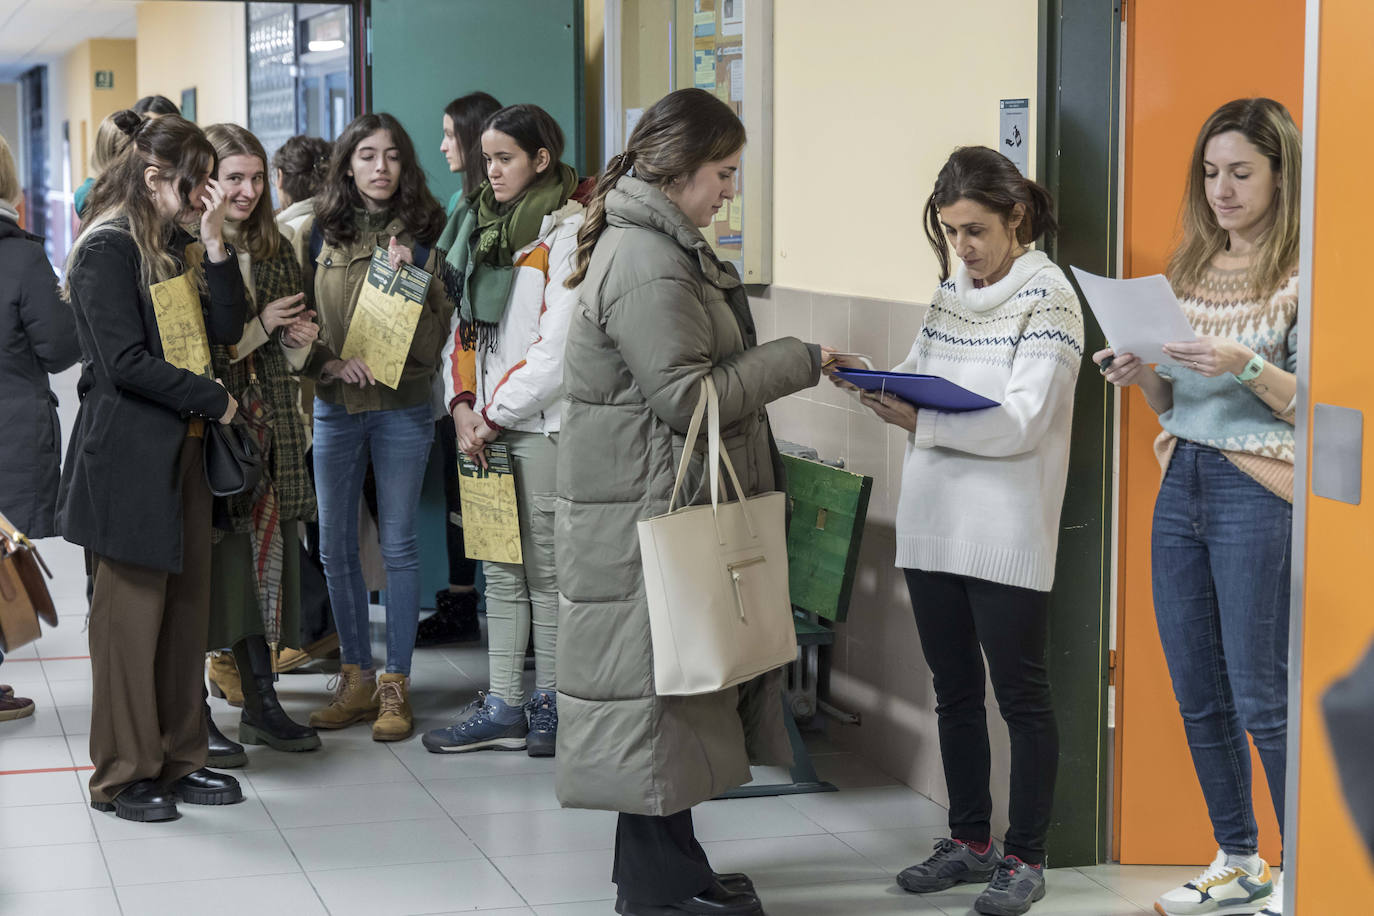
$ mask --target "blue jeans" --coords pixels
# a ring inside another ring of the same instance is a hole
[[[1152,535],[1153,597],[1159,633],[1195,767],[1219,847],[1229,854],[1254,854],[1258,847],[1258,830],[1253,811],[1251,761],[1247,731],[1258,750],[1281,826],[1284,819],[1287,724],[1287,672],[1290,605],[1291,505],[1242,472],[1218,450],[1185,440],[1178,443],[1156,502]]]
[[[340,638],[341,662],[372,669],[368,597],[360,565],[358,523],[359,507],[369,454],[374,468],[378,499],[380,548],[387,574],[386,599],[387,673],[409,674],[419,615],[419,550],[416,524],[421,488],[435,429],[431,405],[347,414],[345,407],[315,399],[313,456],[319,513],[320,547],[332,610]]]

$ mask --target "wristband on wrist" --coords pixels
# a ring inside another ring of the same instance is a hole
[[[1245,383],[1255,378],[1261,374],[1266,364],[1265,360],[1258,355],[1254,355],[1247,363],[1242,372],[1233,376],[1237,383]]]

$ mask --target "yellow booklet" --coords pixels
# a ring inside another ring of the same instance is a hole
[[[486,446],[487,468],[481,466],[464,454],[459,454],[459,479],[462,508],[463,539],[467,558],[495,562],[519,564],[523,562],[513,466],[507,444],[493,443]]]
[[[390,268],[386,251],[378,247],[374,251],[339,357],[344,360],[359,357],[367,364],[377,382],[394,389],[398,386],[423,307],[428,287],[432,278],[429,273],[413,265],[402,263],[397,271]]]
[[[175,366],[207,378],[213,378],[211,359],[199,292],[190,271],[180,276],[152,285],[150,293],[165,360]]]

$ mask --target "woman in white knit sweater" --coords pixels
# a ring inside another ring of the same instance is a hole
[[[895,371],[942,376],[999,404],[960,414],[920,408],[894,397],[865,393],[862,399],[881,419],[909,431],[897,517],[897,564],[906,575],[924,655],[934,677],[941,751],[950,798],[950,838],[937,841],[935,854],[897,876],[902,888],[918,893],[940,891],[960,882],[990,882],[974,904],[980,914],[1020,914],[1045,894],[1043,867],[1058,755],[1058,738],[1047,671],[1048,611],[1067,467],[1074,386],[1083,354],[1083,325],[1078,299],[1062,271],[1030,244],[1056,227],[1047,190],[1023,177],[1008,159],[986,147],[956,149],[941,170],[926,208],[926,232],[941,267],[941,281],[910,354]],[[1004,857],[991,842],[990,754],[984,707],[984,656],[1011,740],[1010,820]],[[832,368],[851,364],[851,358],[833,356]]]

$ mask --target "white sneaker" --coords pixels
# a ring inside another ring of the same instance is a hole
[[[1239,864],[1231,864],[1225,851],[1219,851],[1211,865],[1195,879],[1162,895],[1155,903],[1155,911],[1162,916],[1250,916],[1270,902],[1273,885],[1269,866],[1257,856],[1252,859],[1258,866],[1252,871]]]
[[[1279,873],[1273,883],[1273,890],[1269,901],[1256,916],[1282,916],[1283,910],[1283,875]]]

